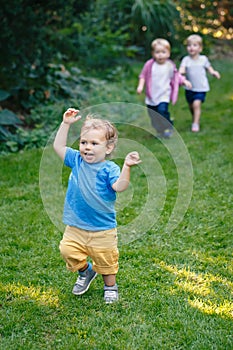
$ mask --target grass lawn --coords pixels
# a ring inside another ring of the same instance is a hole
[[[132,116],[131,105],[128,111],[132,118],[126,128],[127,119],[119,124],[121,143],[116,161],[122,164],[122,158],[130,147],[138,147],[143,159],[142,167],[133,168],[131,185],[127,193],[118,198],[118,225],[131,234],[141,232],[136,240],[120,244],[120,269],[117,277],[120,295],[120,301],[113,305],[105,305],[103,301],[103,285],[101,275],[95,280],[86,294],[77,298],[70,293],[77,276],[66,270],[58,249],[62,233],[59,225],[52,222],[51,217],[63,204],[52,185],[57,182],[56,176],[51,178],[52,170],[47,171],[48,186],[39,182],[43,150],[32,150],[0,157],[0,183],[1,187],[0,228],[1,239],[0,254],[0,350],[30,350],[46,349],[150,350],[190,349],[199,350],[231,350],[233,346],[233,263],[232,259],[233,237],[233,165],[233,117],[232,62],[216,61],[213,66],[222,73],[222,79],[218,81],[210,77],[211,89],[203,106],[200,134],[190,133],[191,118],[181,89],[178,104],[170,107],[179,136],[162,143],[151,134],[148,116],[143,112]],[[141,66],[135,65],[131,79],[114,87],[119,93],[127,87],[133,103],[143,106],[143,96],[138,97],[135,93],[138,72]],[[65,190],[68,171],[63,168],[61,178],[62,191]],[[49,211],[41,197],[41,185],[44,198],[50,195]],[[168,229],[171,215],[178,216],[177,223]],[[42,174],[42,181],[46,181],[45,170]],[[184,170],[188,162],[188,171]]]

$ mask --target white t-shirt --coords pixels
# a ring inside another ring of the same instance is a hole
[[[186,79],[190,81],[192,85],[192,89],[191,90],[195,92],[206,92],[210,90],[210,89],[207,77],[206,70],[211,65],[208,59],[205,55],[199,55],[197,59],[193,59],[189,56],[185,56],[182,60],[180,66],[185,68],[186,74]]]
[[[152,70],[151,99],[147,97],[146,96],[145,103],[148,105],[156,106],[162,102],[166,102],[169,103],[170,101],[171,89],[171,85],[170,84],[173,77],[174,72],[174,68],[171,62],[167,61],[163,64],[159,64],[155,61],[152,66]]]

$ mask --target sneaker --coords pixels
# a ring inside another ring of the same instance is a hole
[[[113,303],[117,301],[118,301],[118,288],[116,284],[113,286],[104,286],[104,299],[107,305],[108,304]]]
[[[200,129],[199,124],[195,123],[193,123],[192,126],[191,130],[193,131],[191,132],[199,132]]]
[[[91,269],[92,270],[88,270],[88,269],[83,272],[79,272],[79,275],[75,284],[73,288],[72,293],[76,295],[81,295],[85,293],[88,290],[91,283],[97,275],[97,273]]]
[[[170,138],[172,136],[173,132],[171,129],[165,129],[163,133],[163,137],[166,138]]]

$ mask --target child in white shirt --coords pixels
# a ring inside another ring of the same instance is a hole
[[[202,38],[198,35],[194,34],[187,37],[187,50],[189,55],[184,57],[181,62],[179,72],[186,75],[187,79],[191,82],[193,88],[186,88],[185,94],[192,116],[192,126],[191,128],[192,132],[199,132],[200,128],[201,105],[205,100],[206,94],[210,89],[207,77],[206,72],[207,71],[212,75],[218,79],[220,79],[220,75],[218,71],[214,70],[210,63],[208,59],[205,55],[200,55],[203,46],[202,43]]]

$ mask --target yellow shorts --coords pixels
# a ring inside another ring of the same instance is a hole
[[[93,268],[97,273],[104,275],[115,274],[118,272],[118,262],[119,254],[117,246],[118,239],[117,236],[117,229],[106,230],[102,231],[88,231],[71,226],[67,226],[59,246],[60,251],[63,258],[66,262],[66,266],[68,270],[75,272],[84,267],[87,261],[87,257],[92,258]]]

